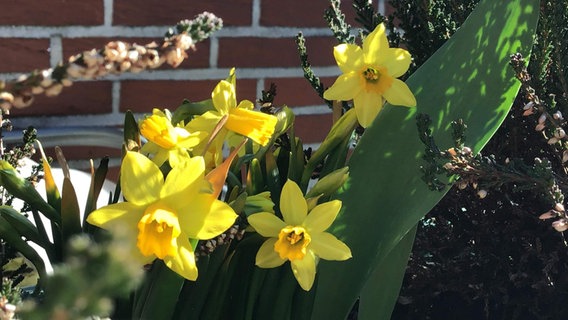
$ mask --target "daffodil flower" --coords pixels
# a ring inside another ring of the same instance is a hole
[[[121,186],[124,197],[127,201],[106,206],[91,213],[87,219],[89,223],[106,229],[121,228],[137,240],[132,242],[132,255],[140,264],[146,264],[157,258],[163,260],[170,269],[189,280],[195,280],[198,275],[194,254],[190,239],[211,239],[226,231],[234,222],[237,216],[231,207],[214,196],[210,183],[204,177],[205,165],[202,157],[188,158],[174,166],[165,179],[157,165],[146,157],[136,152],[127,152],[123,160],[121,171]]]
[[[251,226],[261,235],[269,238],[261,246],[256,256],[256,265],[262,268],[271,268],[280,266],[290,260],[293,274],[302,288],[308,292],[311,288],[315,279],[317,259],[334,260],[345,260],[351,258],[351,251],[346,245],[331,234],[324,231],[332,224],[341,208],[341,201],[335,200],[317,205],[308,213],[308,204],[297,184],[289,179],[285,184],[281,193],[280,208],[284,221],[268,211],[249,215],[248,220]]]
[[[341,44],[334,47],[334,56],[340,69],[343,74],[339,76],[331,87],[324,92],[324,98],[328,100],[353,101],[359,123],[366,128],[371,124],[381,110],[385,100],[391,104],[410,107],[416,106],[416,99],[406,84],[397,78],[403,75],[408,69],[411,62],[411,57],[408,51],[398,48],[390,48],[385,32],[385,24],[381,24],[364,39],[362,48],[353,44]]]
[[[222,128],[252,139],[255,142],[264,146],[269,142],[274,132],[277,121],[275,116],[252,110],[254,106],[252,102],[248,100],[243,100],[237,105],[235,86],[230,82],[226,80],[221,80],[212,92],[212,99],[215,110],[207,112],[191,121],[188,126],[191,130],[212,132],[219,122],[226,121]],[[218,134],[224,138],[219,139],[224,142],[226,131]]]
[[[144,119],[139,126],[141,134],[148,140],[141,149],[142,153],[154,154],[152,160],[159,166],[169,159],[170,166],[176,166],[179,162],[188,157],[188,152],[192,148],[196,146],[206,137],[207,133],[198,131],[194,132],[189,132],[186,128],[178,126],[173,126],[170,118],[167,114],[160,110],[155,108],[152,115]]]

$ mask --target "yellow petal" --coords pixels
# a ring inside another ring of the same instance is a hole
[[[357,116],[357,118],[362,127],[366,128],[371,125],[383,106],[383,101],[380,93],[371,91],[372,92],[363,92],[354,98],[354,106]]]
[[[92,225],[107,229],[112,225],[120,224],[136,230],[138,222],[141,218],[146,207],[144,206],[137,206],[128,202],[122,202],[109,205],[96,210],[90,213],[87,218],[87,222]]]
[[[228,114],[229,110],[237,106],[236,99],[236,95],[234,86],[230,83],[222,79],[215,88],[212,93],[212,98],[214,107],[218,111],[223,115]]]
[[[148,141],[148,142],[144,144],[140,150],[140,153],[145,154],[151,153],[152,154],[158,152],[161,148],[156,144],[154,142]]]
[[[312,253],[308,251],[308,252],[304,258],[291,261],[291,265],[293,273],[295,277],[300,285],[305,291],[309,291],[313,285],[315,278],[316,268],[315,259]]]
[[[205,132],[210,133],[217,124],[222,117],[218,112],[212,111],[208,111],[201,115],[196,117],[189,122],[185,127],[189,132]]]
[[[321,233],[311,233],[311,241],[309,245],[309,250],[311,250],[318,256],[322,259],[327,260],[334,260],[341,261],[346,260],[352,257],[350,248],[344,243],[331,234],[326,232]]]
[[[384,66],[387,70],[389,75],[395,78],[402,76],[408,69],[410,65],[411,61],[411,57],[410,53],[406,50],[398,48],[389,48],[384,55],[383,55],[378,63],[378,65]]]
[[[174,148],[176,149],[167,150],[167,158],[164,160],[168,160],[171,167],[176,167],[181,163],[187,161],[185,160],[190,158],[190,157],[188,153],[188,150],[184,148]],[[157,163],[156,159],[157,161],[158,154],[151,160],[158,165],[162,165]],[[166,176],[166,180],[167,182],[167,178]]]
[[[368,65],[378,66],[377,60],[381,58],[385,50],[389,48],[388,40],[386,36],[384,24],[379,24],[375,29],[375,30],[366,37],[363,42],[363,49],[364,63]]]
[[[264,268],[272,268],[280,266],[286,262],[286,259],[281,259],[277,252],[274,249],[274,245],[278,239],[274,238],[270,238],[263,243],[257,252],[255,264],[259,267]]]
[[[177,238],[177,254],[173,256],[167,256],[164,260],[164,262],[170,269],[186,279],[194,281],[198,278],[198,270],[195,261],[194,250],[191,245],[187,237],[183,234]]]
[[[204,180],[205,163],[203,157],[195,157],[191,158],[187,157],[174,166],[167,176],[159,197],[164,198],[176,195],[179,193],[184,193],[180,197],[179,201],[189,201],[188,196],[199,191],[200,184],[195,184],[200,180]]]
[[[362,80],[360,74],[354,72],[350,72],[339,76],[335,81],[333,85],[324,92],[324,99],[331,100],[348,101],[354,98],[361,91],[363,87],[361,82]]]
[[[291,180],[287,180],[282,189],[281,197],[280,202],[280,207],[283,217],[285,223],[289,225],[298,226],[302,224],[307,215],[307,203],[302,192],[297,184]]]
[[[236,220],[237,216],[233,209],[227,204],[214,198],[207,194],[201,194],[190,197],[191,204],[183,209],[183,213],[180,212],[180,222],[182,230],[191,238],[204,240],[213,238],[224,232],[232,226]]]
[[[148,204],[157,200],[164,182],[163,175],[157,166],[148,158],[136,152],[127,151],[122,163],[121,170],[121,186],[125,199],[135,205],[141,205]]]
[[[257,143],[264,146],[269,142],[274,132],[277,121],[275,116],[256,111],[253,111],[241,108],[237,108],[230,110],[229,117],[225,125],[225,127],[229,130],[250,138]]]
[[[416,106],[416,100],[412,92],[409,88],[402,80],[394,79],[393,83],[389,90],[388,90],[383,93],[383,97],[392,105],[412,107]]]
[[[178,135],[178,141],[175,147],[182,148],[191,148],[199,144],[203,140],[207,137],[207,132],[199,131],[191,133],[188,132],[187,129],[180,127],[175,127],[174,129]]]
[[[341,44],[334,47],[333,53],[339,68],[343,73],[347,73],[360,70],[362,66],[363,62],[363,53],[362,49],[358,46],[353,44]]]
[[[318,205],[309,213],[304,222],[303,226],[307,228],[309,233],[316,232],[316,233],[325,231],[332,224],[340,210],[342,204],[340,200],[334,200],[332,201],[326,202]]]
[[[288,225],[272,213],[264,212],[260,213],[252,214],[247,218],[249,223],[258,233],[264,237],[277,237],[282,229]]]

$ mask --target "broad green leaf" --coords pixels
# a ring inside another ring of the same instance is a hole
[[[468,126],[468,141],[476,152],[481,149],[503,121],[517,93],[519,86],[508,63],[510,54],[520,52],[526,56],[531,48],[539,10],[539,2],[535,0],[496,1],[482,1],[452,38],[429,59],[407,82],[419,102],[416,108],[386,106],[363,136],[350,161],[350,179],[346,185],[344,193],[339,195],[344,209],[330,230],[352,249],[353,258],[343,262],[321,261],[318,267],[319,280],[312,319],[344,319],[374,271],[408,232],[442,197],[443,193],[430,191],[420,177],[419,167],[424,147],[418,139],[415,118],[417,112],[429,114],[434,120],[434,131],[442,147],[450,147],[450,122],[461,117]]]
[[[358,320],[388,319],[391,315],[399,295],[402,284],[408,261],[415,237],[417,226],[411,229],[400,242],[390,251],[388,255],[383,261],[374,271],[368,282],[365,285],[361,293],[359,304],[358,316]]]
[[[135,297],[133,319],[171,319],[174,313],[178,297],[184,282],[184,279],[166,266],[162,260],[156,259],[152,265],[152,269],[148,273],[140,289],[136,292],[137,296]]]

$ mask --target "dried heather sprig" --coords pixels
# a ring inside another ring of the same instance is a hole
[[[170,28],[160,45],[154,42],[144,45],[132,44],[120,41],[113,41],[106,44],[104,48],[85,51],[69,58],[68,63],[61,63],[56,67],[44,70],[37,70],[21,76],[17,80],[6,82],[0,82],[0,108],[7,110],[12,107],[21,108],[31,105],[35,95],[43,93],[48,96],[57,96],[64,87],[71,86],[73,80],[98,78],[111,74],[118,74],[126,72],[139,72],[149,69],[155,69],[166,63],[175,68],[180,65],[187,56],[187,51],[194,48],[196,43],[207,38],[214,32],[222,28],[222,20],[211,13],[204,12],[192,20],[182,20],[174,28]]]

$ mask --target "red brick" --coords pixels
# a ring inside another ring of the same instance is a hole
[[[63,56],[66,62],[70,57],[81,52],[93,49],[102,49],[108,42],[118,40],[133,44],[134,43],[145,45],[155,41],[159,43],[162,39],[146,38],[122,38],[67,38],[62,40]],[[209,60],[210,44],[209,40],[207,40],[196,44],[196,51],[188,50],[188,58],[184,60],[178,68],[209,68]],[[172,67],[164,63],[159,69],[172,69]]]
[[[154,81],[122,81],[120,109],[123,112],[129,110],[136,112],[143,112],[147,113],[151,112],[152,108],[165,108],[173,110],[179,106],[185,98],[191,101],[201,101],[211,98],[211,93],[218,82],[217,80],[189,81],[158,80]],[[256,81],[248,79],[237,80],[237,97],[238,101],[245,100],[256,100]]]
[[[36,96],[35,101],[30,107],[22,109],[11,109],[11,117],[26,116],[44,116],[67,115],[98,114],[110,113],[112,109],[111,89],[112,85],[109,81],[90,81],[88,82],[76,82],[70,87],[64,88],[60,95],[55,97],[48,97],[42,94]]]
[[[49,46],[49,39],[33,39],[11,38],[0,38],[0,67],[0,72],[28,72],[34,69],[41,69],[49,67],[49,54],[48,50]]]
[[[264,38],[247,37],[243,38],[219,38],[219,48],[218,65],[221,67],[293,67],[300,66],[300,60],[294,38]],[[332,37],[311,37],[306,39],[309,61],[313,66],[324,66],[335,65],[335,61],[333,57],[333,47],[337,43]]]
[[[276,105],[281,105],[285,104],[289,107],[307,106],[320,105],[325,104],[324,100],[320,98],[316,92],[305,78],[282,78],[266,79],[264,87],[269,88],[271,83],[276,84],[276,95],[274,103]],[[331,86],[336,78],[321,78],[320,80],[326,88]]]
[[[83,0],[79,1],[57,0],[20,0],[16,1],[12,0],[0,0],[0,25],[34,25],[53,26],[76,25],[98,25],[102,24],[104,20],[103,7],[103,0]]]
[[[324,12],[330,5],[330,0],[289,0],[285,1],[279,0],[262,0],[261,5],[261,9],[260,24],[264,26],[282,26],[305,27],[326,27],[327,23],[324,19]],[[353,26],[359,27],[354,18],[355,14],[352,5],[352,1],[342,1],[341,8],[346,17],[346,21]]]
[[[318,114],[316,115],[301,115],[295,117],[295,135],[300,138],[304,144],[313,143],[317,143],[322,142],[327,135],[332,125],[332,114]]]
[[[125,0],[114,0],[113,22],[117,25],[164,25],[173,26],[179,21],[185,19],[193,19],[196,15],[205,11],[211,12],[223,19],[225,26],[237,26],[250,25],[252,16],[252,0],[230,0],[232,1],[220,0],[194,1],[189,3],[171,0],[147,0],[135,3]]]

